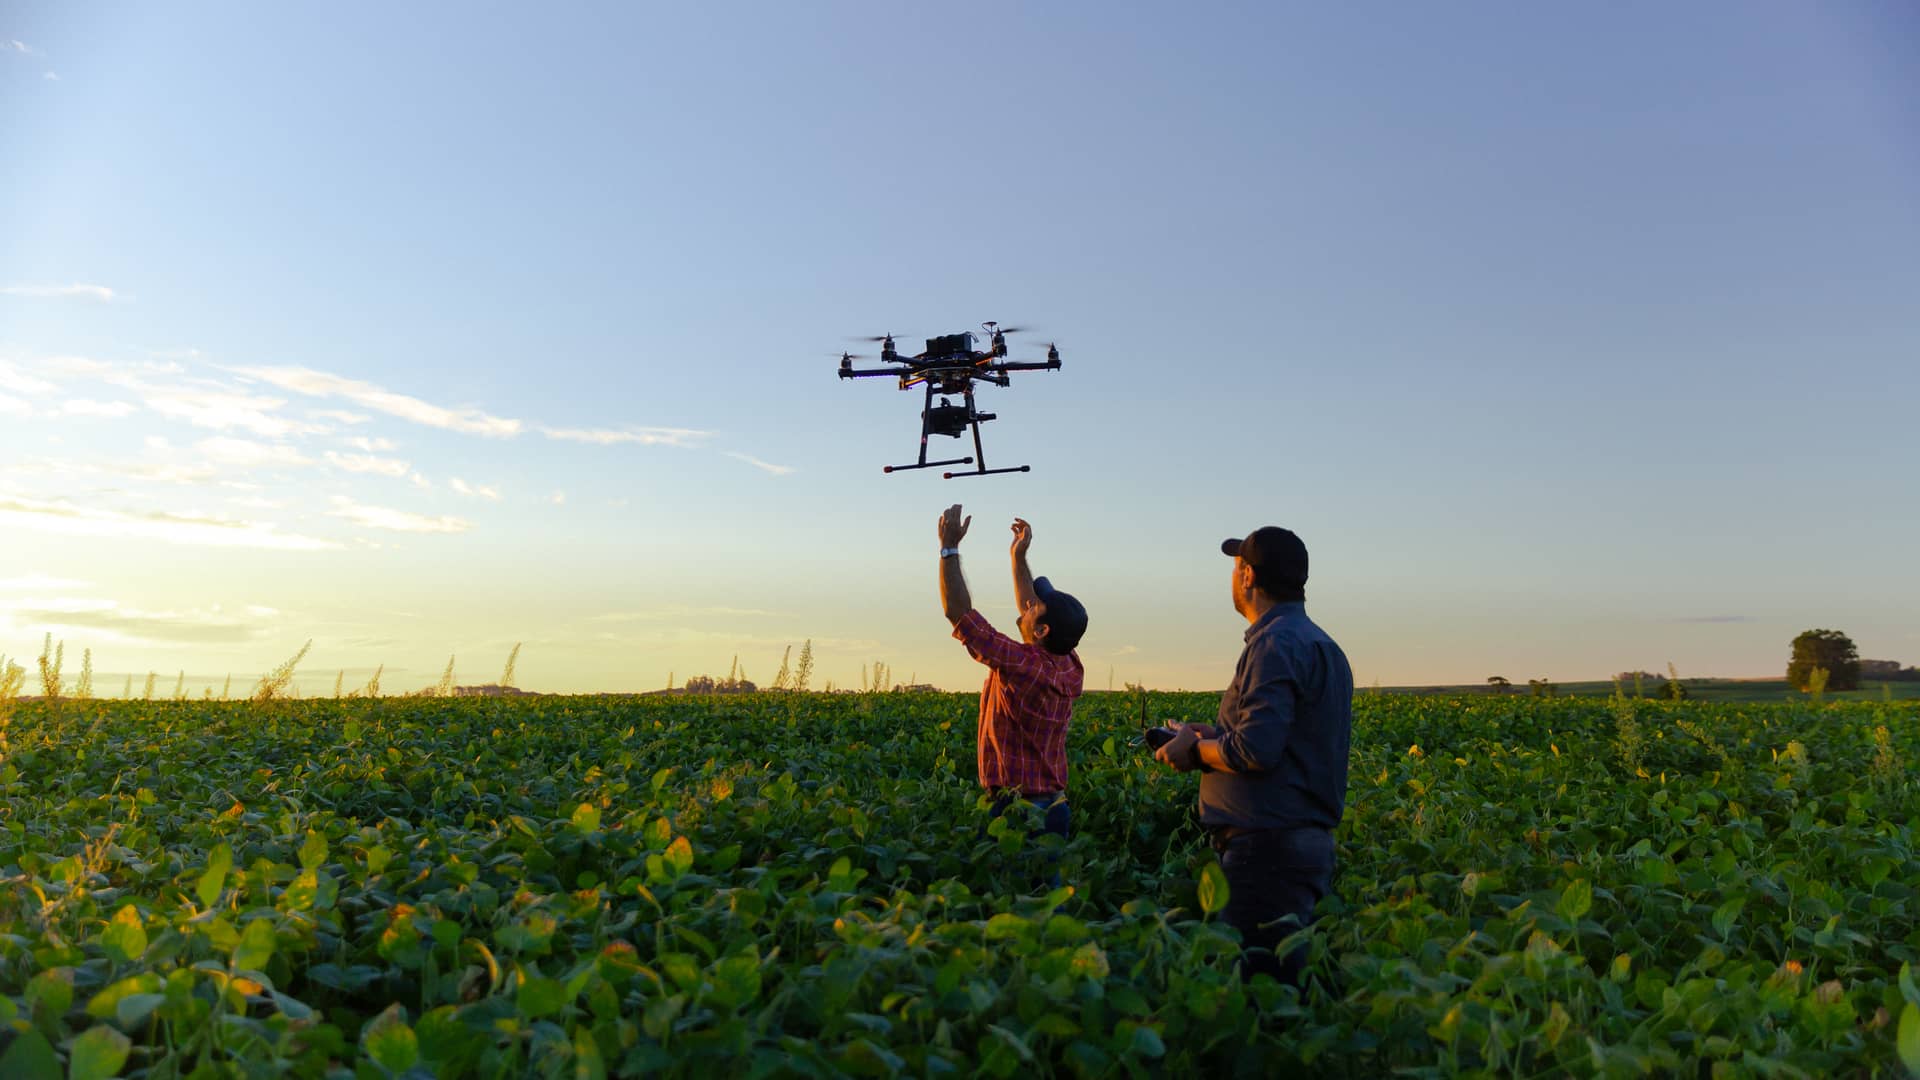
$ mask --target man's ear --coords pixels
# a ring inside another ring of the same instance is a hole
[[[1036,621],[1034,625],[1033,631],[1036,643],[1044,643],[1047,636],[1050,631],[1050,627],[1045,621]]]

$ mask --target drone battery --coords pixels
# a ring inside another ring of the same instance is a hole
[[[969,332],[932,338],[926,340],[926,357],[933,358],[953,356],[972,353],[973,335]]]

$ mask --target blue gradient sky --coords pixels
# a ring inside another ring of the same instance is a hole
[[[460,682],[490,681],[517,640],[521,685],[548,690],[645,689],[739,662],[764,683],[786,643],[814,639],[820,682],[855,683],[865,662],[957,689],[979,680],[938,614],[933,521],[954,500],[976,515],[967,566],[981,608],[1011,629],[1005,526],[1016,513],[1035,524],[1034,566],[1089,605],[1088,682],[1221,687],[1240,642],[1217,540],[1271,522],[1296,528],[1314,553],[1309,609],[1348,647],[1360,684],[1588,677],[1674,662],[1684,674],[1771,675],[1802,628],[1842,628],[1867,656],[1920,663],[1916,402],[1920,397],[1920,17],[1903,4],[1253,5],[1182,10],[1104,5],[601,7],[106,7],[15,1],[0,16],[0,652],[33,655],[49,629],[105,672],[251,680],[311,638],[310,690],[386,665],[388,691],[433,683],[452,653]],[[1033,474],[973,482],[878,472],[914,449],[918,401],[881,382],[840,383],[831,357],[852,333],[954,333],[986,319],[1037,323],[1060,342],[1066,368],[987,392],[991,463],[1032,463]]]

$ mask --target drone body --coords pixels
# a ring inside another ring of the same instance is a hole
[[[880,361],[893,366],[868,369],[854,368],[855,357],[845,352],[841,356],[839,378],[894,377],[903,391],[918,385],[926,387],[917,463],[882,467],[886,473],[951,465],[974,465],[973,470],[943,473],[943,478],[1030,471],[1030,465],[992,469],[987,468],[978,424],[995,419],[996,414],[977,411],[973,384],[981,381],[1003,387],[1010,385],[1009,371],[1057,370],[1062,366],[1057,348],[1049,345],[1046,361],[1020,362],[1009,360],[1005,335],[1019,331],[989,322],[983,324],[988,342],[986,350],[975,349],[976,334],[965,332],[926,339],[926,349],[916,356],[899,355],[891,333],[871,340],[881,343]],[[928,461],[928,436],[941,435],[957,438],[971,429],[976,455],[939,461]],[[949,401],[949,396],[960,396],[960,404]]]

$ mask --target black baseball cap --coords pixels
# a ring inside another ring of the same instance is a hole
[[[1305,545],[1294,532],[1280,527],[1265,526],[1255,530],[1243,539],[1227,539],[1222,542],[1220,551],[1229,556],[1237,556],[1254,568],[1257,583],[1264,589],[1303,588],[1308,578],[1308,554]]]
[[[1083,604],[1070,594],[1057,590],[1046,577],[1038,577],[1033,582],[1036,597],[1046,605],[1046,612],[1043,618],[1049,629],[1046,639],[1050,651],[1063,655],[1077,647],[1087,628],[1088,616]]]

